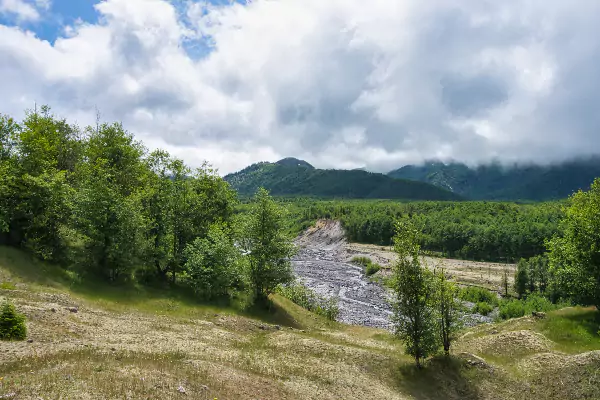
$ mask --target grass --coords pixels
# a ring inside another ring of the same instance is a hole
[[[363,266],[365,269],[365,275],[367,276],[371,276],[378,272],[382,267],[382,266],[372,261],[370,258],[362,256],[356,256],[358,257],[354,257],[351,261],[356,264]]]
[[[518,318],[526,315],[530,315],[534,312],[547,312],[568,306],[568,304],[553,304],[546,298],[540,295],[533,294],[524,299],[510,299],[501,301],[499,305],[499,315],[500,319]]]
[[[335,298],[326,298],[319,295],[299,282],[294,282],[290,284],[277,287],[277,293],[309,311],[316,313],[316,314],[324,317],[331,321],[335,321],[339,314],[338,300]]]
[[[592,308],[570,307],[549,313],[546,318],[541,321],[541,332],[550,339],[555,342],[560,350],[572,354],[584,351],[590,351],[600,349],[600,312]]]
[[[0,291],[0,297],[8,297],[27,317],[31,343],[0,342],[0,396],[15,393],[14,398],[79,398],[102,399],[124,398],[199,399],[259,398],[266,399],[352,399],[359,398],[388,399],[510,399],[595,398],[600,381],[598,361],[582,351],[600,350],[596,312],[590,309],[572,308],[549,312],[544,320],[529,317],[484,325],[464,331],[454,344],[452,357],[435,357],[427,361],[425,370],[418,371],[395,337],[386,331],[340,324],[309,312],[279,294],[271,297],[270,310],[258,308],[242,311],[226,305],[198,303],[184,292],[177,293],[167,289],[132,286],[111,287],[101,284],[93,286],[59,275],[46,277],[35,271],[41,263],[27,261],[27,255],[0,248],[0,280],[14,282],[17,289]],[[528,332],[524,339],[543,333],[550,344],[548,349],[529,348],[526,340],[513,341],[505,339],[515,332]],[[557,361],[543,368],[529,361],[532,356],[554,356]],[[464,352],[485,358],[485,365],[471,365],[465,361]],[[65,307],[71,304],[80,305],[79,313],[70,313]],[[40,271],[52,272],[54,267],[47,266]],[[494,353],[515,355],[500,358]]]

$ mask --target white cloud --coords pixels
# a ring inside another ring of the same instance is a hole
[[[14,15],[21,21],[36,21],[40,19],[40,15],[36,7],[45,8],[45,9],[49,8],[50,2],[49,0],[37,0],[35,6],[23,0],[0,0],[0,14],[10,14]]]
[[[50,104],[57,113],[83,124],[93,122],[97,106],[106,120],[120,120],[151,147],[160,145],[198,166],[205,158],[227,173],[257,161],[295,155],[321,167],[365,167],[381,171],[429,158],[452,158],[473,163],[489,160],[550,162],[574,156],[600,152],[600,114],[595,111],[600,100],[600,74],[596,67],[600,58],[600,2],[581,0],[575,7],[560,0],[505,1],[457,0],[407,1],[383,0],[364,1],[354,0],[262,0],[219,7],[203,2],[189,3],[187,10],[175,9],[172,3],[161,0],[106,0],[95,6],[101,16],[99,24],[77,23],[52,45],[19,28],[0,26],[0,85],[7,94],[0,101],[0,110],[18,115],[36,102]],[[212,48],[210,55],[199,58],[185,49],[208,45]]]

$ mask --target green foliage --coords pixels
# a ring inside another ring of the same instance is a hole
[[[519,297],[520,298],[524,297],[528,291],[530,279],[529,274],[529,266],[525,259],[521,259],[517,265],[517,269],[515,273],[515,278],[514,282],[516,292]]]
[[[252,165],[236,173],[227,175],[223,178],[228,182],[242,195],[252,195],[260,186],[268,189],[273,195],[282,196],[303,196],[324,197],[398,199],[429,200],[460,200],[461,197],[446,190],[424,183],[405,180],[392,179],[386,175],[357,170],[326,170],[316,169],[304,161],[293,159],[285,159],[275,163],[264,162]]]
[[[504,319],[516,318],[529,315],[533,312],[546,312],[569,306],[566,303],[554,304],[545,297],[538,294],[533,294],[524,299],[519,299],[503,300],[499,305],[499,318]]]
[[[0,243],[23,248],[40,258],[79,268],[79,274],[105,278],[110,281],[126,280],[134,276],[165,281],[170,271],[173,282],[186,261],[184,251],[186,246],[198,238],[207,238],[210,225],[217,223],[230,224],[236,202],[235,194],[223,180],[205,164],[195,171],[160,149],[148,155],[146,149],[120,124],[101,124],[82,130],[54,117],[45,105],[39,112],[28,112],[23,122],[19,124],[7,116],[0,116]]]
[[[367,276],[371,276],[378,272],[381,268],[381,265],[378,264],[373,262],[370,258],[366,257],[353,257],[352,262],[360,265],[364,267],[365,269],[365,273]]]
[[[284,209],[276,204],[265,189],[259,189],[255,196],[250,209],[244,221],[243,233],[240,241],[242,248],[246,253],[250,264],[250,279],[257,299],[261,301],[266,300],[269,294],[273,292],[278,285],[290,283],[293,279],[290,259],[295,254],[296,249],[291,239],[285,233],[285,222]]]
[[[451,344],[455,337],[456,332],[461,328],[459,315],[460,305],[457,300],[459,289],[453,282],[448,281],[444,269],[435,270],[435,297],[434,301],[437,312],[439,337],[446,355],[449,355]]]
[[[461,289],[459,293],[459,298],[464,301],[467,301],[473,303],[485,303],[495,307],[498,303],[498,298],[496,294],[486,289],[479,287],[471,286]]]
[[[404,203],[392,201],[362,200],[344,200],[278,199],[290,208],[290,217],[293,221],[295,234],[320,218],[342,220],[349,241],[390,246],[394,232],[394,221],[399,218],[410,218],[420,231],[418,242],[423,250],[454,258],[505,262],[532,257],[545,252],[545,241],[559,231],[558,224],[563,214],[560,203],[522,204],[487,202],[416,202]]]
[[[287,298],[296,304],[308,310],[333,321],[338,317],[339,311],[338,300],[335,298],[327,298],[319,295],[312,290],[297,282],[293,282],[288,284],[278,286],[276,290],[277,293]]]
[[[547,314],[546,318],[542,320],[542,333],[551,340],[557,343],[561,351],[578,354],[584,351],[593,351],[600,348],[600,322],[599,311],[577,307],[569,307]]]
[[[437,351],[439,344],[437,335],[434,305],[435,301],[435,289],[433,273],[421,265],[420,258],[420,249],[417,241],[418,231],[409,221],[401,220],[396,225],[397,234],[394,239],[394,250],[397,255],[397,260],[393,267],[393,287],[394,295],[393,308],[394,312],[393,319],[396,334],[404,342],[406,353],[414,357],[417,367],[421,368],[421,361]]]
[[[365,273],[367,276],[371,276],[378,272],[381,268],[382,267],[378,264],[376,263],[372,263],[366,266]]]
[[[476,313],[486,316],[491,313],[494,309],[495,308],[491,305],[487,303],[483,302],[477,302],[472,310],[475,314]]]
[[[551,271],[557,286],[564,296],[572,299],[581,304],[592,304],[600,309],[600,179],[596,179],[588,192],[580,191],[572,196],[569,207],[565,211],[565,217],[561,224],[563,233],[548,242]]]
[[[17,312],[15,306],[9,302],[5,302],[2,306],[0,313],[0,340],[24,340],[27,335],[27,329],[25,323],[25,316]]]
[[[235,246],[231,236],[222,225],[215,224],[210,227],[206,238],[198,238],[186,247],[185,279],[196,292],[202,297],[208,299],[232,295],[234,290],[243,290],[246,282],[247,275],[246,260]]]
[[[429,183],[472,199],[503,200],[523,200],[542,201],[565,198],[577,190],[587,188],[594,179],[600,175],[600,160],[597,156],[589,159],[581,159],[548,166],[538,166],[532,165],[507,167],[494,163],[473,168],[460,163],[445,164],[440,162],[429,162],[421,166],[405,166],[388,174],[393,178],[407,179]]]

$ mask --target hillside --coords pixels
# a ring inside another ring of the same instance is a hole
[[[428,162],[423,165],[408,165],[388,173],[388,176],[399,179],[406,179],[429,183],[454,192],[470,199],[491,200],[524,200],[541,201],[565,198],[580,189],[587,189],[595,178],[600,176],[600,157],[576,160],[548,166],[532,165],[517,165],[506,167],[495,164],[484,165],[472,168],[460,163],[454,163]]]
[[[427,183],[395,179],[385,175],[357,170],[329,170],[317,169],[304,161],[290,158],[273,163],[266,162],[254,164],[238,172],[223,177],[230,185],[242,195],[253,195],[260,186],[268,189],[272,195],[281,196],[303,196],[333,198],[368,198],[391,199],[420,200],[460,200],[461,196]]]
[[[18,250],[0,247],[0,301],[8,298],[28,317],[29,342],[0,342],[0,398],[15,399],[57,398],[76,399],[158,398],[163,399],[421,399],[565,399],[598,398],[600,351],[600,340],[595,332],[599,329],[590,309],[570,308],[548,314],[545,319],[521,318],[498,324],[487,324],[462,332],[455,345],[452,358],[437,357],[429,361],[424,370],[418,372],[394,337],[383,330],[332,323],[310,313],[280,297],[274,297],[274,310],[269,314],[243,313],[227,308],[198,304],[184,296],[166,292],[105,287],[98,283],[88,286],[69,282],[63,271],[33,260]]]

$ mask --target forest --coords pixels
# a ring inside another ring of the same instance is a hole
[[[418,227],[420,234],[418,241],[422,249],[442,256],[483,261],[515,262],[522,258],[529,258],[545,252],[545,242],[559,232],[559,222],[563,216],[564,201],[526,204],[481,201],[473,202],[404,202],[373,200],[317,200],[305,198],[303,199],[280,199],[290,210],[297,231],[307,228],[317,219],[322,218],[341,219],[350,241],[389,246],[395,233],[394,221],[400,218],[408,218]]]
[[[45,105],[40,110],[29,111],[21,123],[8,116],[0,116],[0,244],[21,248],[38,258],[64,267],[83,278],[104,280],[111,283],[128,282],[170,284],[182,283],[192,288],[199,297],[207,299],[246,295],[246,301],[263,300],[280,284],[291,281],[292,274],[289,260],[295,248],[284,232],[285,221],[280,208],[264,190],[258,191],[247,213],[240,215],[235,213],[236,193],[207,165],[194,169],[162,150],[149,151],[118,123],[105,123],[83,129],[56,118]]]

